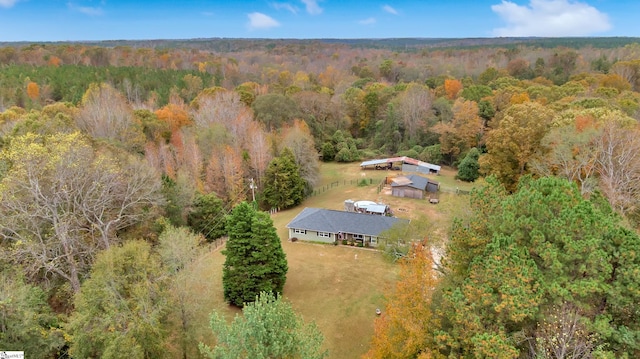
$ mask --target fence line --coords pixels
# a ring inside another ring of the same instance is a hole
[[[315,196],[323,193],[336,187],[350,185],[354,185],[358,186],[375,184],[373,182],[378,182],[377,187],[377,193],[383,192],[382,191],[388,182],[387,178],[384,178],[379,181],[372,178],[364,178],[360,179],[356,179],[342,180],[334,181],[321,187],[314,189],[310,196]],[[445,193],[450,193],[460,195],[469,195],[472,191],[459,189],[458,187],[448,187],[440,185],[439,191]]]
[[[441,185],[439,188],[439,191],[442,192],[455,194],[460,195],[468,195],[472,192],[467,190],[462,190],[457,187],[455,188],[451,188],[445,187]]]
[[[317,188],[313,190],[310,196],[318,195],[336,187],[350,185],[362,186],[365,185],[370,185],[374,183],[374,178],[363,178],[361,179],[352,179],[346,180],[346,179],[335,181]],[[384,179],[380,181],[384,184]]]

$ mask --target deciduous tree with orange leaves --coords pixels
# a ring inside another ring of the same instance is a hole
[[[155,113],[159,120],[163,121],[169,124],[173,132],[174,131],[184,126],[188,125],[192,123],[191,119],[189,117],[188,113],[184,107],[176,104],[170,103],[156,111]]]
[[[364,355],[364,359],[430,358],[429,346],[432,341],[428,329],[432,317],[430,308],[432,295],[438,282],[437,275],[433,268],[433,262],[428,240],[413,244],[409,255],[403,258],[400,263],[400,278],[396,285],[395,291],[389,296],[387,304],[381,316],[376,320],[371,349]]]
[[[33,101],[37,100],[40,96],[40,89],[37,83],[30,81],[27,85],[27,94],[29,98]]]
[[[445,79],[444,83],[444,87],[446,95],[447,98],[451,100],[455,99],[458,95],[461,90],[462,90],[463,86],[460,80],[454,79]]]

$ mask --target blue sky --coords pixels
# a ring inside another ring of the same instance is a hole
[[[221,1],[189,0],[135,1],[113,0],[0,0],[0,41],[77,41],[88,40],[225,38],[378,38],[411,37],[440,38],[513,36],[640,36],[637,18],[640,13],[640,0],[400,0],[279,0]]]

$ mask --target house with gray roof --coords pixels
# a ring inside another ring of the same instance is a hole
[[[392,217],[352,212],[307,207],[302,210],[287,226],[289,233],[289,240],[293,239],[317,242],[330,243],[335,243],[344,240],[357,243],[366,246],[376,247],[378,245],[381,233],[389,229],[398,223],[408,223],[408,220]]]

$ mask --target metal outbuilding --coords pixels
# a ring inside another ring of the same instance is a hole
[[[403,172],[415,172],[429,174],[440,174],[441,166],[417,160],[406,156],[396,157],[370,160],[362,162],[360,166],[364,169],[370,166],[374,166],[375,169],[394,169],[396,168],[400,169],[400,167],[394,167],[393,163],[401,163],[402,167],[401,168]]]

